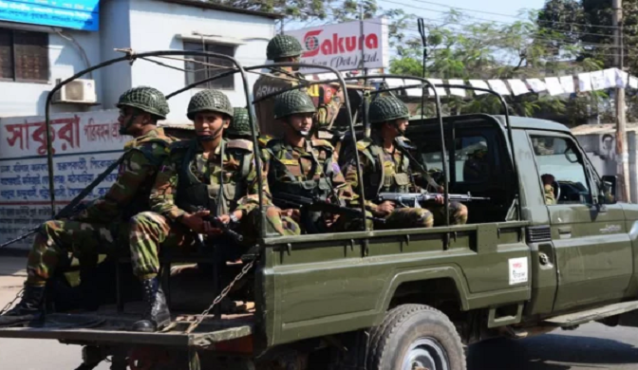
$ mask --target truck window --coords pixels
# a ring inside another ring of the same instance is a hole
[[[575,144],[571,139],[562,137],[532,135],[531,139],[534,150],[536,162],[543,186],[543,190],[547,205],[583,203],[587,203],[591,198],[591,194],[585,168],[582,162],[582,158]],[[551,186],[553,191],[553,199],[551,194],[548,195],[546,188],[547,184]]]
[[[489,180],[490,168],[489,163],[487,139],[484,136],[478,135],[457,137],[454,144],[454,173],[450,173],[452,183],[472,183],[483,182]],[[440,151],[440,143],[435,140],[431,140],[428,145],[421,147],[421,160],[426,165],[429,170],[442,171],[442,157]],[[448,147],[448,156],[451,151]]]

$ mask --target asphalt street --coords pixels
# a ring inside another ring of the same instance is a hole
[[[599,324],[588,324],[574,331],[560,331],[519,341],[497,339],[476,344],[470,347],[468,358],[468,370],[586,370],[596,369],[633,370],[638,369],[638,329],[626,328],[612,328]],[[0,370],[73,370],[81,364],[81,347],[61,344],[55,341],[0,339]],[[0,256],[0,308],[12,299],[20,288],[25,276],[24,265],[24,258]],[[108,370],[109,364],[104,362],[96,370]]]

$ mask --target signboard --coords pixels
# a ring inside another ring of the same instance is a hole
[[[19,117],[0,119],[0,244],[14,238],[52,218],[50,204],[46,141],[46,131],[43,117]],[[56,203],[58,210],[67,204],[122,154],[124,145],[132,137],[119,135],[118,109],[92,112],[53,114],[51,120],[54,155],[54,184]],[[92,200],[106,193],[116,178],[118,171],[114,171],[87,196],[86,200]],[[12,246],[28,248],[33,239],[29,238]]]
[[[297,38],[305,50],[301,58],[301,62],[329,66],[341,71],[345,71],[366,68],[387,68],[389,64],[389,45],[387,20],[383,18],[369,19],[363,22],[363,35],[361,31],[361,22],[357,21],[284,32]],[[301,69],[303,73],[326,72],[325,70],[311,69]]]
[[[97,31],[99,28],[99,0],[22,0],[18,1],[12,0],[0,0],[0,20],[57,27],[83,30],[88,31]]]

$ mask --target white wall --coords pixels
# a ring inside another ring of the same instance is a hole
[[[49,32],[49,53],[50,73],[48,83],[31,83],[0,81],[0,117],[44,115],[46,97],[48,93],[54,86],[57,78],[65,79],[88,67],[79,49],[71,42],[61,37],[49,27],[43,27],[3,23],[0,27],[43,32]],[[95,64],[100,61],[99,38],[98,34],[94,32],[63,30],[63,34],[74,39],[84,50],[91,64]],[[84,111],[92,108],[86,106],[66,105],[52,105],[51,112],[57,112]],[[99,74],[94,76],[97,86],[101,85]],[[98,91],[98,100],[100,96]]]
[[[136,52],[167,49],[183,50],[183,40],[177,35],[195,32],[239,39],[252,39],[237,47],[236,57],[240,63],[246,66],[266,63],[266,47],[268,40],[275,35],[275,25],[274,20],[257,16],[224,12],[150,0],[131,0],[130,24],[131,28],[131,46]],[[132,86],[147,85],[155,87],[167,94],[186,85],[185,71],[172,70],[142,60],[135,62],[132,68]],[[189,99],[199,89],[193,89],[174,97],[170,101],[171,112],[168,118],[171,122],[187,122],[186,111]],[[246,105],[241,79],[238,74],[235,78],[235,90],[225,90],[234,106]],[[186,64],[182,61],[161,59],[162,62],[184,69]],[[252,83],[258,77],[253,74],[249,86],[249,92],[252,92]]]
[[[130,33],[130,4],[129,0],[101,1],[100,18],[100,38],[101,62],[119,57],[126,55],[113,49],[117,48],[127,48],[131,46]],[[125,91],[131,87],[131,69],[128,62],[118,62],[118,63],[105,67],[100,70],[105,83],[97,86],[103,93],[103,97],[100,101],[103,109],[110,109],[114,107],[120,95]]]

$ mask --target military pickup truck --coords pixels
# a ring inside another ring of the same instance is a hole
[[[259,253],[249,250],[242,258],[224,264],[225,278],[194,277],[184,272],[189,267],[170,268],[172,264],[199,262],[204,271],[213,258],[162,254],[165,277],[174,324],[160,333],[137,333],[126,330],[140,316],[133,303],[125,302],[127,259],[113,259],[116,274],[105,289],[115,285],[116,305],[104,305],[94,312],[74,312],[72,308],[53,310],[42,325],[0,329],[0,337],[46,339],[84,346],[84,363],[77,369],[91,369],[108,356],[112,357],[111,369],[277,369],[466,370],[465,347],[478,341],[501,336],[518,339],[559,329],[572,329],[591,320],[610,325],[636,326],[638,286],[637,260],[638,206],[613,202],[614,178],[601,179],[570,131],[560,123],[528,118],[475,114],[432,119],[413,118],[406,135],[416,147],[416,157],[435,173],[437,168],[449,174],[449,193],[486,197],[491,200],[468,202],[469,214],[468,225],[415,229],[381,230],[264,238]],[[193,322],[193,313],[208,308],[219,291],[211,288],[227,286],[227,298],[243,302],[240,309],[220,311],[219,303]],[[553,174],[551,185],[555,201],[547,203],[542,175]],[[448,159],[442,155],[441,127]]]

